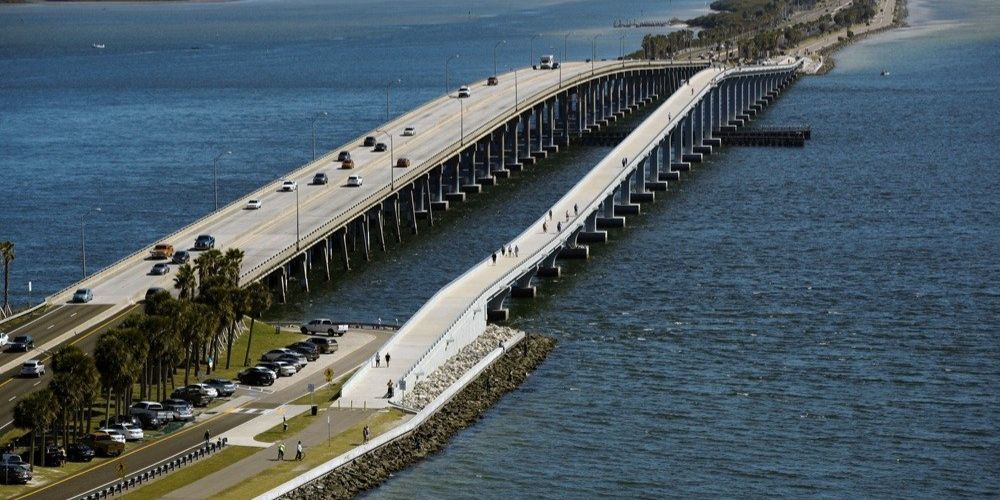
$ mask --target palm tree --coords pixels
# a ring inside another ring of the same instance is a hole
[[[251,324],[244,362],[244,366],[248,366],[250,352],[252,344],[252,337],[256,320],[272,306],[272,296],[270,291],[267,286],[260,282],[254,282],[248,286],[245,290],[247,298],[247,311],[251,318]]]
[[[194,268],[190,264],[186,263],[178,267],[174,280],[174,288],[180,289],[179,299],[193,299],[197,284],[197,276]]]
[[[35,453],[35,436],[41,432],[41,445],[44,450],[45,443],[45,434],[55,418],[56,412],[56,402],[51,390],[46,388],[30,394],[24,399],[18,402],[14,409],[14,420],[16,426],[31,429],[32,436],[29,462],[33,468]],[[45,456],[42,452],[42,465],[45,466]]]
[[[94,357],[97,368],[100,375],[102,385],[105,389],[107,398],[105,417],[110,417],[111,393],[115,392],[116,414],[120,415],[121,402],[125,392],[131,388],[132,380],[132,361],[130,357],[132,352],[128,347],[127,342],[119,328],[113,328],[100,336],[95,350]]]
[[[209,278],[216,276],[220,273],[220,269],[223,261],[223,254],[218,249],[211,249],[202,253],[194,261],[199,280],[200,292],[209,287]]]
[[[0,317],[4,317],[12,312],[9,303],[9,278],[10,264],[15,258],[15,246],[13,242],[5,240],[0,242],[0,258],[3,262],[4,272],[4,279],[3,302],[0,308]]]
[[[230,248],[226,250],[221,263],[221,274],[226,277],[232,286],[238,286],[239,279],[242,262],[245,256],[245,252],[238,248]]]
[[[229,288],[224,286],[215,286],[203,290],[199,296],[199,301],[210,307],[213,313],[212,316],[215,320],[210,330],[212,333],[212,339],[209,346],[214,365],[218,359],[218,346],[221,336],[232,323],[234,315],[234,310],[232,300],[232,294]],[[211,366],[208,372],[211,373]]]

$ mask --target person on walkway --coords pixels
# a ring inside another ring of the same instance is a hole
[[[515,245],[514,250],[514,254],[516,258],[519,254],[519,246]]]
[[[504,344],[502,340],[500,340],[499,343],[499,349],[502,351],[500,352],[505,352],[505,348]]]
[[[574,215],[578,216],[578,205],[576,204],[574,204]]]
[[[557,232],[561,232],[562,231],[561,222],[557,223]]]
[[[301,441],[298,441],[296,449],[296,453],[295,460],[300,461],[303,459],[303,446]]]
[[[502,246],[501,249],[501,256],[504,257],[506,256],[506,246]]]
[[[394,388],[392,380],[390,379],[387,383],[387,398],[391,399],[394,395]]]
[[[627,157],[623,157],[622,160],[622,168],[625,168],[627,165]]]
[[[497,259],[497,254],[494,252],[492,255],[492,262],[495,267]]]
[[[210,432],[207,428],[204,434],[204,438],[205,444],[209,444],[210,440]]]
[[[565,214],[565,220],[568,222],[570,219],[570,215],[568,209]]]
[[[283,432],[287,432],[288,428],[288,425],[287,420],[285,414],[284,416],[283,414],[282,419]]]
[[[390,354],[387,352],[385,355],[385,360],[386,368],[390,367],[389,366],[390,358]]]
[[[547,223],[543,222],[543,233],[547,233]]]
[[[377,352],[376,351],[375,358],[375,366],[376,368],[380,367],[381,358],[379,353]]]
[[[284,453],[285,447],[283,442],[279,444],[278,451],[278,456],[277,460],[279,461],[283,461],[284,459]]]
[[[365,425],[363,429],[363,443],[367,443],[369,441],[370,435],[370,430],[368,425]]]
[[[553,215],[551,208],[548,213],[549,219],[552,219]]]

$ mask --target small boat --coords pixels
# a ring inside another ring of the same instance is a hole
[[[883,69],[881,72],[881,76],[889,76],[890,74],[891,73],[887,70]]]
[[[103,44],[94,43],[93,45],[92,43],[92,47],[96,49],[105,49],[105,44],[101,43]]]

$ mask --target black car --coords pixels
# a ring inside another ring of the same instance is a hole
[[[183,400],[195,406],[205,406],[210,403],[213,399],[205,390],[195,386],[187,386],[176,389],[172,393],[170,398]]]
[[[214,236],[209,235],[199,235],[196,239],[194,246],[195,250],[203,250],[214,249],[216,241]]]
[[[98,427],[103,428],[119,424],[127,424],[135,426],[141,426],[141,422],[137,417],[130,415],[119,415],[121,416],[112,417],[107,420],[101,420]]]
[[[346,161],[351,159],[351,154],[347,151],[341,151],[338,155],[337,161],[341,162]]]
[[[26,352],[34,348],[34,338],[30,335],[20,335],[14,337],[9,343],[8,349],[11,351],[22,351]]]
[[[323,172],[319,172],[314,175],[312,182],[315,185],[324,185],[328,184],[329,180],[327,175]]]
[[[368,136],[364,138],[363,146],[366,147],[371,147],[375,146],[376,142],[376,138],[373,136]]]
[[[324,337],[310,337],[306,342],[313,344],[317,347],[319,352],[324,353],[329,353],[336,352],[339,347],[336,340]]]
[[[205,380],[203,383],[215,389],[220,397],[228,397],[233,395],[237,389],[236,385],[233,381],[226,379],[220,379],[216,378]]]
[[[66,459],[70,461],[81,462],[90,462],[95,456],[95,451],[88,445],[81,443],[70,443],[66,448]]]
[[[30,470],[15,464],[0,464],[0,483],[5,484],[27,484],[32,478]]]
[[[159,429],[165,425],[166,423],[155,417],[145,413],[141,413],[136,416],[140,423],[141,428],[147,430],[155,430]]]
[[[190,253],[187,251],[181,250],[175,252],[172,257],[172,262],[176,264],[184,264],[190,262]]]
[[[387,151],[387,147],[385,143],[379,142],[375,144],[373,151],[376,152],[383,152]]]
[[[40,447],[35,449],[34,458],[33,463],[36,465],[50,467],[57,467],[62,465],[65,461],[63,454],[59,447],[51,445],[44,448],[44,463],[42,458],[43,449]],[[22,459],[27,460],[30,453],[26,452],[22,454]]]
[[[253,368],[249,368],[239,373],[238,377],[241,383],[248,385],[272,385],[274,382],[274,377],[266,371]]]
[[[285,347],[301,354],[306,357],[307,361],[316,361],[319,357],[319,347],[310,342],[298,342]]]

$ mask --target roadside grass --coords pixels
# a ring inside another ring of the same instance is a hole
[[[304,340],[308,338],[297,331],[287,330],[281,330],[276,334],[275,326],[259,321],[255,323],[253,334],[253,344],[250,349],[250,353],[247,366],[254,366],[260,359],[262,354],[273,349],[282,348],[290,344]],[[226,359],[224,349],[215,363],[216,370],[209,375],[203,375],[202,379],[213,378],[227,378],[235,380],[237,374],[245,368],[243,362],[250,336],[250,331],[242,333],[234,342],[232,353],[232,361],[229,369],[225,368]]]
[[[193,465],[167,475],[129,494],[130,498],[149,499],[161,498],[170,492],[194,482],[260,451],[259,448],[239,446],[229,446],[211,457],[199,461]]]
[[[281,423],[255,436],[254,439],[261,442],[273,443],[296,434],[307,427],[311,424],[319,419],[319,416],[313,417],[309,411],[308,411],[287,420],[288,426],[288,430],[284,431]]]
[[[61,467],[44,467],[36,465],[32,473],[33,479],[26,485],[6,485],[0,486],[0,497],[8,498],[12,498],[32,493],[35,489],[63,479],[72,475],[83,469],[96,465],[106,460],[101,458],[96,458],[91,462],[67,462]]]
[[[329,442],[309,447],[302,461],[288,460],[276,463],[265,472],[246,479],[239,484],[221,492],[214,498],[240,500],[254,497],[300,475],[305,471],[313,468],[361,444],[362,429],[366,424],[370,426],[372,437],[378,436],[395,426],[405,414],[398,410],[391,410],[377,413],[365,419],[343,432],[333,437]]]
[[[315,394],[307,393],[288,404],[305,405],[331,403],[337,400],[340,396],[342,385],[358,370],[352,370],[332,382],[326,386],[316,390]]]
[[[39,317],[49,310],[51,306],[45,305],[30,313],[14,319],[0,322],[0,331],[9,332]]]

